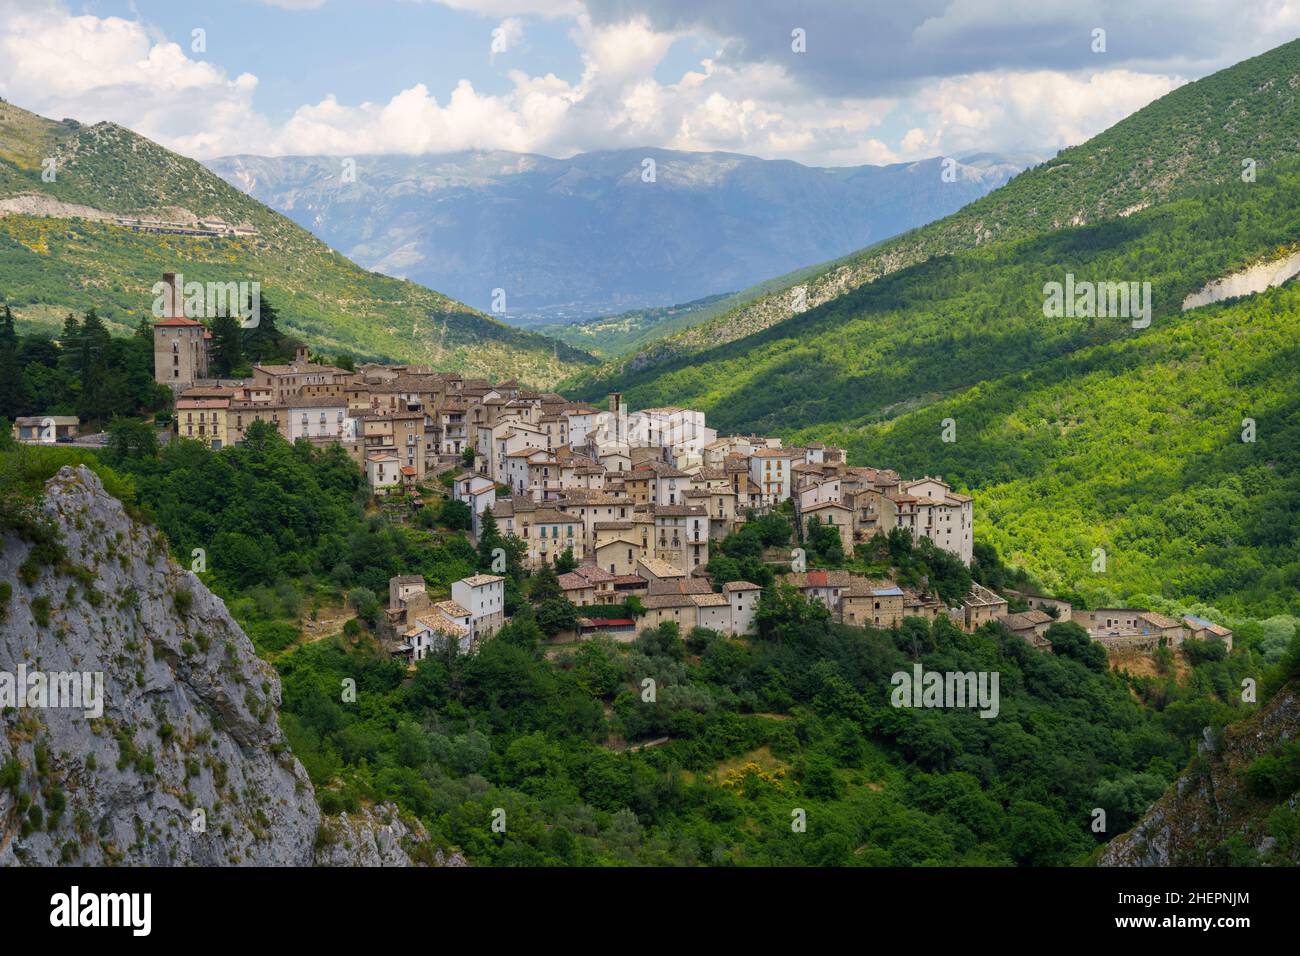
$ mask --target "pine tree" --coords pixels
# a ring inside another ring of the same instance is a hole
[[[496,551],[504,546],[495,517],[489,508],[482,513],[478,547],[478,571],[486,573],[496,573],[493,566]]]
[[[563,597],[563,592],[554,567],[548,562],[542,562],[541,567],[533,578],[530,589],[530,599],[535,603],[541,603]]]
[[[20,357],[20,342],[15,330],[14,321],[9,305],[5,305],[0,318],[0,418],[13,418],[33,411],[31,389],[25,377]]]
[[[279,357],[283,353],[284,343],[284,334],[277,328],[278,312],[267,298],[263,294],[259,301],[259,311],[257,325],[248,328],[242,338],[244,354],[253,362],[262,362]]]
[[[218,377],[229,377],[242,361],[242,329],[239,321],[233,317],[223,315],[215,318],[211,325],[212,339],[211,361],[213,373]]]
[[[60,350],[60,367],[73,374],[79,380],[78,374],[80,355],[80,348],[82,332],[81,325],[75,314],[69,313],[65,318],[62,331],[58,343]]]
[[[110,413],[108,357],[112,338],[93,306],[86,314],[80,330],[76,360],[76,371],[81,384],[81,395],[78,408],[83,418],[98,419],[106,417]]]
[[[15,329],[15,322],[10,307],[6,304],[0,316],[0,350],[8,349],[17,350],[19,342]]]

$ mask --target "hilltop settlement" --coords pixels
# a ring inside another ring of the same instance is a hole
[[[975,519],[972,498],[930,474],[908,479],[887,468],[849,465],[844,450],[819,443],[790,448],[771,435],[719,435],[697,410],[668,406],[631,411],[616,391],[601,408],[508,381],[494,383],[417,365],[362,364],[351,370],[313,361],[304,346],[288,364],[253,365],[249,379],[210,378],[211,331],[178,311],[153,323],[155,380],[174,393],[173,435],[217,449],[242,443],[258,422],[292,442],[341,446],[363,471],[377,502],[418,512],[431,492],[464,505],[469,539],[509,542],[518,563],[530,572],[555,569],[559,594],[580,612],[563,630],[572,638],[599,632],[626,639],[665,622],[737,635],[753,632],[763,584],[741,579],[718,581],[709,570],[712,552],[746,525],[779,514],[795,531],[797,547],[762,555],[783,573],[773,580],[824,606],[837,624],[888,629],[911,617],[932,620],[944,614],[968,632],[995,620],[1039,649],[1051,649],[1047,631],[1054,623],[1074,621],[1112,652],[1141,652],[1214,637],[1231,649],[1231,631],[1195,616],[1178,619],[1140,608],[1082,609],[1048,596],[1010,591],[1001,595],[974,581],[959,601],[943,600],[936,589],[822,565],[839,565],[894,535],[943,551],[968,568],[972,563]],[[468,654],[507,623],[506,548],[491,570],[454,582],[449,596],[430,595],[420,575],[392,577],[382,626],[390,651],[413,664],[429,654],[454,648]],[[65,441],[76,434],[76,418],[37,416],[15,422],[14,439],[37,443]],[[832,561],[809,560],[814,550]]]

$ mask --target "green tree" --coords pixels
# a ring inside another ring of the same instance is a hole
[[[230,377],[242,363],[243,359],[241,322],[236,318],[228,315],[220,315],[213,319],[211,326],[210,370],[213,375],[220,378]]]
[[[555,567],[547,562],[542,562],[541,566],[531,579],[529,589],[529,598],[535,605],[548,601],[563,598],[563,591],[559,582]]]
[[[109,459],[114,465],[121,465],[136,459],[154,459],[158,452],[158,444],[154,427],[138,419],[121,417],[112,419],[108,427],[109,443],[107,450]]]

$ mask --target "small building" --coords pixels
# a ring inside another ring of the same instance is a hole
[[[597,633],[606,633],[617,639],[625,642],[634,639],[636,635],[636,622],[630,618],[596,618],[578,617],[578,633],[580,637],[593,635]]]
[[[504,597],[505,577],[489,574],[476,574],[451,583],[452,600],[470,613],[469,630],[475,644],[490,637],[505,624]]]
[[[182,396],[175,402],[174,429],[176,436],[202,442],[214,450],[219,450],[229,444],[228,419],[231,402],[230,398],[193,398]]]
[[[688,576],[685,570],[661,560],[649,557],[639,557],[636,562],[636,573],[647,581],[653,583],[657,581],[675,581],[684,579]]]
[[[1027,611],[1008,614],[1003,619],[1002,623],[1013,633],[1035,646],[1051,646],[1050,642],[1045,637],[1046,630],[1055,622],[1051,616],[1042,610],[1032,608]]]
[[[763,589],[759,585],[745,581],[735,581],[723,584],[722,593],[728,597],[731,608],[731,633],[736,634],[747,634],[752,632],[755,612]]]
[[[366,459],[366,469],[370,487],[375,491],[388,489],[399,484],[401,480],[400,461],[396,454],[380,452],[369,455]]]
[[[482,514],[491,508],[496,500],[496,484],[485,476],[468,471],[457,476],[453,483],[451,497],[466,504],[470,509],[472,517],[472,536],[476,542],[481,532]]]
[[[566,599],[578,606],[605,605],[619,603],[620,599],[615,592],[613,583],[616,575],[595,565],[588,564],[579,566],[573,571],[558,576],[558,580]]]
[[[822,524],[832,526],[839,532],[843,553],[847,557],[853,554],[854,546],[853,509],[835,500],[818,502],[801,508],[805,535],[809,518],[816,517]]]
[[[961,621],[963,628],[968,631],[974,631],[984,624],[1007,615],[1008,602],[991,590],[977,583],[972,583],[971,589],[963,599]]]
[[[1229,629],[1203,618],[1192,615],[1185,615],[1182,620],[1186,633],[1186,638],[1196,640],[1207,640],[1214,638],[1222,640],[1229,652],[1232,648],[1233,632]]]
[[[14,440],[31,444],[52,444],[60,442],[70,442],[78,438],[79,418],[71,416],[43,415],[45,416],[21,416],[16,418],[12,426],[11,433]]]
[[[839,623],[856,627],[891,628],[901,624],[905,613],[903,590],[894,582],[886,579],[868,579],[855,576],[841,599]]]

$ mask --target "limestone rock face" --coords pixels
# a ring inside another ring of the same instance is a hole
[[[1245,782],[1245,768],[1280,743],[1296,739],[1300,732],[1300,688],[1294,682],[1281,688],[1255,715],[1229,725],[1219,736],[1207,729],[1197,747],[1198,756],[1130,831],[1113,839],[1098,861],[1101,866],[1206,866],[1234,862],[1223,855],[1228,840],[1257,857],[1260,863],[1297,863],[1296,859],[1280,860],[1271,857],[1277,841],[1270,835],[1268,817],[1278,803],[1252,794]],[[1296,805],[1294,795],[1288,805]]]
[[[162,533],[133,518],[90,469],[65,467],[49,481],[32,515],[57,531],[63,558],[40,557],[35,544],[7,531],[0,539],[0,581],[12,582],[0,630],[0,865],[313,865],[322,820],[311,782],[279,729],[280,682],[221,603],[195,575],[171,562]],[[355,853],[335,845],[323,861],[333,865],[410,863],[403,841],[416,836],[401,821],[369,831],[370,818],[347,822]],[[23,704],[41,703],[32,674],[45,675],[53,689],[63,675],[84,675],[82,692],[74,702],[51,691],[45,706],[10,706],[14,689]],[[7,674],[11,699],[3,698]]]
[[[418,820],[405,820],[397,815],[396,808],[388,803],[352,814],[342,814],[335,818],[323,818],[317,843],[317,864],[328,866],[411,866],[412,862],[408,847],[427,847],[428,834]],[[421,862],[439,866],[467,866],[465,859],[458,854],[448,854],[441,850],[429,850],[424,853],[416,852]]]

